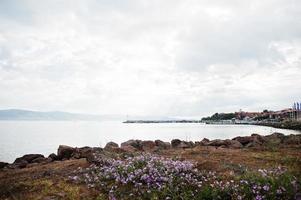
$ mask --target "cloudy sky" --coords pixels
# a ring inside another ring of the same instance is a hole
[[[301,100],[301,0],[254,0],[250,1],[236,0],[151,0],[77,0],[0,0],[0,109],[17,108],[46,111],[55,110],[74,112],[105,114],[184,116],[202,116],[217,112],[236,111],[240,109],[251,111],[266,109],[279,109],[291,106],[294,101]]]

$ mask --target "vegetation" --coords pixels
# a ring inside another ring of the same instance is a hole
[[[235,118],[235,113],[216,113],[214,114],[210,117],[205,117],[201,119],[204,120],[216,120],[214,121],[223,120],[230,120],[234,118]]]
[[[197,169],[195,163],[188,161],[182,161],[160,157],[149,154],[144,154],[139,156],[129,157],[123,160],[117,160],[113,159],[103,160],[100,166],[95,165],[88,168],[75,171],[76,176],[69,177],[74,181],[87,184],[90,188],[96,188],[104,194],[110,199],[179,199],[183,200],[196,199],[275,199],[293,199],[296,193],[300,190],[299,185],[300,181],[285,169],[280,167],[272,170],[259,169],[258,171],[252,172],[247,171],[240,176],[223,177],[212,171],[201,171]]]

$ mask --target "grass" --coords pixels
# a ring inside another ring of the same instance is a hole
[[[255,150],[249,149],[221,149],[202,147],[196,147],[196,148],[184,150],[178,149],[171,149],[158,152],[159,156],[162,156],[168,159],[182,161],[184,160],[193,162],[196,169],[203,174],[209,173],[209,171],[216,171],[216,183],[208,181],[200,188],[187,183],[177,188],[183,181],[177,180],[172,184],[160,190],[144,187],[141,194],[135,193],[135,187],[131,184],[116,184],[115,180],[103,180],[104,187],[91,187],[86,183],[71,182],[68,178],[77,168],[86,169],[90,166],[84,159],[50,163],[46,165],[38,165],[24,169],[0,171],[0,199],[12,200],[19,199],[31,199],[36,200],[41,199],[45,200],[50,199],[93,199],[100,200],[109,199],[114,200],[114,198],[121,199],[192,199],[239,199],[239,195],[245,199],[255,199],[256,197],[247,185],[240,184],[240,180],[246,180],[250,183],[260,185],[260,194],[263,194],[265,199],[289,199],[294,195],[292,191],[289,191],[294,176],[299,182],[301,179],[301,155],[300,148],[285,148]],[[286,169],[286,173],[282,176],[262,177],[257,169],[277,169],[279,165],[282,169]],[[283,186],[288,192],[287,198],[281,195],[275,196],[279,186]],[[120,154],[119,156],[113,155],[112,157],[117,160],[123,160],[129,157],[140,155],[135,153],[126,155]],[[271,194],[266,194],[262,187],[268,183]],[[146,162],[139,162],[131,170],[145,166]],[[231,187],[226,187],[222,188],[218,185],[222,180],[223,186],[229,181]],[[239,184],[239,192],[235,191],[233,186]],[[112,186],[117,186],[114,190],[113,197],[110,192]],[[232,179],[234,183],[230,182]]]
[[[28,199],[37,200],[42,199],[45,197],[50,197],[69,200],[75,200],[79,199],[80,195],[80,187],[76,185],[69,184],[63,181],[55,182],[51,180],[47,179],[39,179],[37,180],[29,180],[21,182],[16,183],[7,187],[2,186],[1,190],[1,194],[4,195],[8,196],[12,199]]]

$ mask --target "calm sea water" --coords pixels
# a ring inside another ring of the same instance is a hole
[[[59,145],[62,144],[79,147],[86,146],[99,146],[103,147],[107,142],[112,141],[120,143],[130,139],[152,140],[159,139],[166,141],[170,141],[176,138],[183,140],[199,141],[206,137],[209,139],[228,139],[238,136],[243,136],[255,133],[266,135],[277,131],[286,134],[296,134],[301,133],[297,131],[277,129],[267,127],[247,125],[208,125],[196,123],[194,124],[132,124],[126,124],[119,122],[101,122],[79,121],[0,121],[0,161],[13,162],[16,157],[31,153],[40,153],[47,156],[51,153],[56,152]]]

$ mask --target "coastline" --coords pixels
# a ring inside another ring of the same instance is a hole
[[[285,173],[285,177],[296,177],[289,181],[301,181],[301,171],[300,167],[301,161],[301,134],[291,135],[284,135],[279,132],[264,136],[256,134],[248,136],[240,136],[230,139],[222,140],[218,139],[212,140],[205,139],[195,142],[185,141],[177,139],[167,142],[159,140],[152,141],[148,140],[128,140],[119,145],[113,142],[108,142],[104,148],[96,147],[73,147],[60,145],[56,154],[52,153],[47,158],[40,154],[30,154],[17,158],[12,164],[0,163],[0,199],[112,199],[112,193],[115,199],[134,199],[126,190],[136,194],[137,199],[148,199],[153,195],[163,195],[164,199],[169,196],[173,199],[172,193],[163,193],[153,189],[149,194],[147,187],[142,180],[141,193],[135,193],[135,187],[131,183],[121,184],[113,177],[108,179],[100,174],[96,175],[93,171],[107,169],[106,166],[110,166],[110,170],[116,166],[128,167],[129,163],[134,163],[133,167],[138,167],[143,163],[152,165],[159,162],[168,166],[171,176],[183,176],[174,174],[180,165],[185,168],[183,178],[190,174],[194,174],[196,169],[201,174],[214,174],[214,176],[206,177],[206,180],[219,181],[220,183],[211,187],[212,182],[208,182],[209,189],[205,184],[196,195],[209,195],[208,199],[216,199],[215,194],[218,188],[219,194],[230,195],[239,195],[224,190],[219,184],[226,184],[232,179],[234,183],[242,181],[241,177],[248,181],[255,180],[254,177],[259,176],[258,181],[276,181],[275,184],[288,190],[292,185],[282,185],[286,179],[282,179],[282,175],[277,172]],[[299,197],[300,188],[288,193],[283,190],[283,199]],[[182,192],[189,191],[194,182],[188,182],[189,189],[185,187]],[[112,192],[106,187],[113,184],[117,188]],[[268,175],[262,176],[262,170],[266,171],[275,175]],[[270,195],[276,195],[277,188],[273,188]],[[183,199],[199,199],[199,197],[190,196]],[[258,194],[264,195],[265,191],[260,190]],[[171,186],[170,190],[174,191],[177,187]],[[251,194],[245,193],[251,198],[256,198]],[[97,182],[103,179],[102,186]],[[241,188],[242,194],[247,191]],[[142,179],[139,174],[137,181]],[[250,176],[254,178],[249,180]]]

